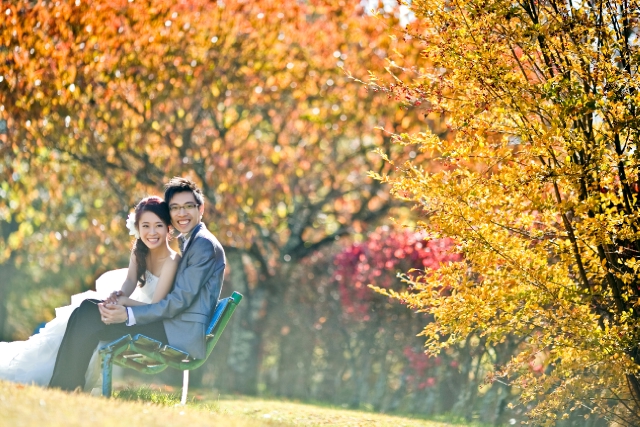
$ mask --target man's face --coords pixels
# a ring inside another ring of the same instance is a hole
[[[203,205],[198,206],[195,197],[191,191],[187,191],[174,194],[169,203],[170,214],[172,220],[172,224],[180,233],[185,234],[191,231],[201,220],[204,209]]]

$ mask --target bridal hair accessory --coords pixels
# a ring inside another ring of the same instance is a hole
[[[137,239],[141,238],[138,230],[135,225],[135,212],[131,212],[128,216],[126,222],[126,226],[129,231],[129,235],[133,235]]]

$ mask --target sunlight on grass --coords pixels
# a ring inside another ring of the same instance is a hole
[[[115,399],[108,399],[81,394],[71,394],[59,391],[8,383],[0,381],[0,425],[15,426],[80,426],[105,427],[129,425],[178,426],[194,427],[215,425],[228,427],[283,426],[317,426],[418,427],[450,427],[463,425],[431,421],[360,411],[349,410],[292,402],[239,397],[221,398],[215,393],[204,393],[190,398],[186,406],[179,405],[180,394],[147,386],[125,388],[114,393]]]
[[[162,400],[158,403],[147,401],[129,401],[121,399],[108,399],[81,394],[71,394],[57,390],[49,390],[38,387],[0,382],[0,426],[33,427],[39,426],[64,427],[74,426],[113,427],[126,425],[137,426],[172,426],[207,427],[212,426],[249,427],[260,426],[269,427],[290,425],[285,423],[268,420],[253,419],[245,416],[231,416],[207,410],[207,406],[198,404],[198,407],[169,405],[170,399],[155,397]],[[140,393],[140,398],[145,394]]]
[[[147,386],[140,387],[128,387],[120,391],[114,391],[114,397],[121,400],[138,401],[143,401],[163,405],[175,405],[180,403],[180,394],[176,393],[162,393]]]
[[[248,415],[256,419],[263,419],[274,420],[280,425],[288,423],[298,426],[329,426],[352,427],[358,426],[377,427],[461,427],[466,425],[440,422],[362,411],[314,405],[288,401],[268,400],[245,397],[229,397],[219,399],[220,414],[241,414]]]
[[[214,393],[200,390],[202,395],[193,390],[193,395],[188,399],[187,406],[227,415],[246,416],[256,419],[272,421],[279,424],[290,423],[299,426],[364,426],[381,427],[385,426],[400,427],[450,427],[466,425],[444,420],[438,422],[431,420],[415,419],[410,416],[387,415],[368,411],[339,408],[324,404],[309,404],[278,400],[266,400],[252,397],[220,396]],[[118,399],[149,402],[161,405],[173,406],[180,402],[180,393],[174,392],[172,387],[165,388],[155,385],[149,386],[130,386],[114,394]],[[472,424],[476,427],[480,424]]]

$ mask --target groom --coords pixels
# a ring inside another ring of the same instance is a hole
[[[169,206],[172,224],[181,234],[179,238],[182,255],[172,290],[164,299],[154,304],[130,307],[113,304],[97,304],[95,300],[85,300],[71,315],[58,353],[50,387],[72,390],[84,386],[86,371],[94,350],[100,341],[111,341],[128,334],[142,334],[185,351],[195,358],[205,358],[205,330],[209,315],[219,299],[225,266],[225,258],[223,248],[201,221],[204,209],[204,200],[201,190],[189,179],[175,177],[166,184],[165,200]]]

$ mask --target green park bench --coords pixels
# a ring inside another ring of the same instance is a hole
[[[154,374],[164,371],[167,367],[183,370],[183,386],[181,403],[185,405],[188,388],[189,371],[200,367],[208,358],[230,319],[236,307],[242,299],[242,295],[235,291],[231,296],[220,300],[213,311],[206,332],[206,354],[204,359],[194,359],[186,352],[140,334],[133,336],[127,335],[105,345],[99,351],[102,367],[102,396],[111,397],[112,391],[112,372],[114,363],[120,366],[148,374]]]

